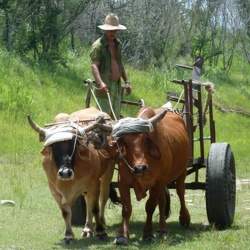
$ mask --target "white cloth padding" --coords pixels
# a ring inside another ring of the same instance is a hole
[[[74,134],[71,132],[57,132],[59,133],[55,133],[52,135],[47,139],[46,140],[44,144],[44,147],[48,146],[54,143],[68,140],[71,140],[75,134]]]
[[[64,132],[74,133],[73,132],[73,128],[71,127],[54,127],[46,131],[45,136],[45,140],[49,139],[52,136],[57,133]]]
[[[135,133],[151,132],[155,129],[149,120],[147,120],[139,118],[134,118],[128,117],[126,118],[120,119],[118,123],[113,126],[113,129],[111,135],[113,138],[118,139],[128,134]]]
[[[69,123],[61,125],[62,126],[55,126],[47,130],[45,134],[45,142],[44,146],[48,146],[56,142],[70,140],[74,137],[72,136],[79,136],[75,131],[77,130],[81,137],[81,140],[87,140],[87,136],[84,129],[85,127],[80,126],[77,124],[71,121]]]

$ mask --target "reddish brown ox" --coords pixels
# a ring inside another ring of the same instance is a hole
[[[54,121],[56,125],[49,129],[44,129],[35,124],[28,115],[28,117],[31,127],[37,132],[44,143],[44,147],[41,151],[42,157],[42,164],[47,176],[49,187],[52,194],[60,207],[66,227],[65,237],[63,243],[70,244],[74,239],[74,234],[72,230],[71,223],[72,212],[71,208],[79,195],[83,194],[86,202],[86,222],[82,232],[82,237],[95,235],[101,238],[106,236],[104,225],[104,209],[109,193],[109,186],[113,173],[113,164],[106,158],[101,155],[94,149],[92,144],[86,145],[86,137],[85,132],[91,129],[91,125],[81,126],[79,120],[97,117],[101,112],[94,108],[86,109],[75,112],[70,115],[64,114],[57,115]],[[100,197],[101,208],[99,214],[99,199]],[[92,220],[95,216],[95,229]],[[110,119],[106,114],[106,118]]]
[[[185,190],[185,181],[187,165],[189,157],[189,141],[183,120],[180,116],[169,112],[165,116],[165,112],[162,108],[154,110],[150,107],[142,107],[137,116],[151,122],[155,130],[151,132],[143,127],[142,131],[137,125],[134,129],[135,121],[129,121],[124,122],[120,120],[122,126],[116,125],[113,129],[113,135],[116,140],[114,145],[107,149],[111,156],[114,157],[114,153],[119,166],[118,185],[121,197],[122,207],[122,224],[115,242],[117,244],[127,244],[129,237],[129,221],[132,211],[132,207],[130,195],[130,187],[133,187],[138,201],[144,198],[149,189],[149,197],[146,203],[145,209],[147,214],[146,222],[143,231],[143,239],[150,241],[154,241],[152,217],[158,203],[160,215],[158,228],[157,231],[163,234],[167,232],[167,225],[165,219],[165,213],[166,201],[164,193],[164,187],[169,184],[175,181],[176,185],[177,193],[179,197],[181,206],[179,220],[181,225],[187,227],[190,222],[190,216],[185,204],[184,196]],[[117,147],[119,150],[119,157],[117,157]],[[164,118],[159,119],[160,115]]]

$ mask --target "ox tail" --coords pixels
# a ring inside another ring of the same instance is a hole
[[[169,186],[165,186],[164,190],[166,199],[166,203],[165,214],[165,219],[169,218],[171,213],[171,204],[170,193],[168,187]]]
[[[115,189],[115,188],[113,183],[110,183],[110,188],[109,197],[112,202],[117,205],[122,203],[121,202],[121,200],[119,196],[118,198],[117,191]]]

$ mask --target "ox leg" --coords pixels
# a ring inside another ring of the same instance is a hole
[[[100,211],[99,207],[100,181],[97,183],[92,183],[92,191],[87,194],[85,194],[85,198],[87,211],[86,216],[86,223],[82,233],[82,237],[88,237],[93,236],[95,230],[95,234],[98,238],[102,239],[107,236],[103,225],[101,222],[99,212]],[[93,221],[93,217],[95,217],[95,229],[94,231]]]
[[[93,216],[92,209],[90,201],[89,194],[85,194],[84,196],[86,204],[86,221],[84,227],[82,231],[81,237],[92,237],[93,235],[94,230],[93,223]]]
[[[161,238],[166,239],[168,230],[166,220],[166,198],[164,190],[164,188],[161,194],[160,194],[158,203],[159,209],[159,223],[157,231],[158,237],[163,237]]]
[[[157,205],[157,204],[159,201],[160,194],[158,189],[152,189],[151,191],[150,189],[150,194],[148,199],[146,203],[145,209],[147,214],[146,221],[143,231],[143,240],[153,242],[155,242],[155,237],[153,234],[153,225],[152,220],[153,214]],[[162,207],[161,210],[165,210],[165,206],[164,209]],[[165,221],[165,217],[164,215],[164,219]],[[160,189],[163,190],[163,188]],[[164,212],[163,212],[164,214],[166,213]],[[162,206],[162,203],[161,204]]]
[[[190,215],[185,203],[185,183],[186,173],[184,173],[177,179],[176,183],[176,187],[177,195],[179,196],[180,204],[181,208],[180,209],[179,219],[180,223],[183,227],[188,228],[188,227],[190,223]]]
[[[130,187],[125,184],[118,182],[120,195],[121,196],[122,210],[122,225],[119,231],[119,233],[115,240],[114,241],[115,244],[120,245],[126,245],[128,244],[129,234],[129,220],[132,213],[132,207],[130,193]]]
[[[70,205],[65,204],[60,206],[61,207],[62,215],[64,219],[66,227],[65,238],[64,236],[63,243],[66,244],[71,244],[73,242],[74,238],[74,234],[72,230],[71,223],[72,212],[71,209]]]
[[[64,244],[68,244],[72,243],[74,239],[74,235],[71,224],[71,219],[72,215],[71,206],[67,204],[62,204],[62,195],[59,194],[56,190],[53,185],[49,184],[49,187],[52,194],[59,206],[61,210],[62,216],[64,220],[66,228],[65,236],[62,242]]]
[[[110,161],[109,164],[107,171],[104,174],[101,179],[101,183],[100,198],[99,197],[100,205],[100,219],[102,224],[105,225],[106,225],[105,216],[104,214],[107,201],[109,197],[110,185],[111,181],[113,176],[115,163],[114,161]]]

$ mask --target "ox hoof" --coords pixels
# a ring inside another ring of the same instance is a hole
[[[156,242],[156,238],[153,236],[143,236],[142,240],[145,242],[150,243],[155,243]]]
[[[62,242],[63,245],[70,245],[74,243],[74,239],[72,238],[64,238]]]
[[[186,229],[190,228],[189,227],[189,223],[187,224],[180,224]]]
[[[180,221],[181,226],[185,228],[186,229],[188,229],[190,224],[190,222],[188,222],[182,221],[180,218],[179,222]]]
[[[162,238],[160,239],[166,240],[168,236],[168,233],[165,231],[157,231],[157,238]]]
[[[84,231],[84,229],[81,234],[82,239],[83,238],[87,238],[86,237],[88,238],[93,237],[93,232],[92,232],[88,230]]]
[[[107,233],[96,233],[95,237],[100,240],[107,240],[108,238],[108,237]]]
[[[122,236],[119,236],[115,238],[114,243],[117,245],[128,245],[128,239],[127,238]]]
[[[190,218],[189,214],[185,216],[181,216],[180,214],[179,219],[179,221],[182,227],[186,228],[187,230],[189,228],[190,222]]]

